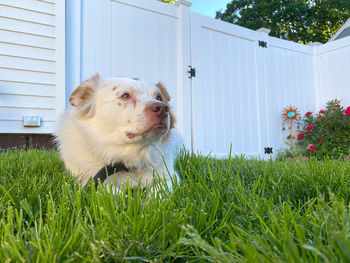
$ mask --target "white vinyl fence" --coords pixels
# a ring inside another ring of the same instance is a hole
[[[315,88],[313,74],[313,48],[291,42],[269,37],[266,33],[253,31],[196,14],[191,14],[191,43],[192,65],[198,72],[196,76],[192,81],[193,97],[193,148],[204,153],[212,152],[218,155],[226,155],[231,144],[234,153],[244,153],[248,155],[260,155],[265,147],[279,148],[287,135],[281,134],[282,122],[281,114],[283,107],[291,104],[299,107],[302,112],[314,108],[315,102]],[[259,46],[259,41],[265,41],[267,46],[263,47]]]
[[[196,152],[218,156],[226,156],[231,145],[234,154],[244,153],[253,156],[264,156],[264,147],[273,147],[274,151],[283,146],[287,134],[282,129],[282,119],[281,114],[284,107],[291,105],[298,107],[301,113],[318,110],[327,100],[335,98],[343,99],[343,105],[350,105],[350,94],[348,80],[350,73],[350,37],[322,45],[307,46],[271,37],[263,31],[254,31],[190,12],[190,3],[182,0],[173,6],[154,0],[84,0],[80,1],[67,1],[66,16],[66,100],[80,82],[97,72],[105,77],[114,76],[122,76],[137,77],[155,82],[162,81],[169,91],[177,119],[177,126],[184,138],[186,146]],[[195,76],[189,79],[189,66],[195,69]],[[65,101],[56,96],[56,105]],[[40,128],[33,132],[49,132]]]
[[[318,101],[322,106],[327,100],[335,98],[342,99],[342,104],[350,106],[350,36],[333,42],[330,42],[324,45],[317,47],[315,60],[318,79],[317,92],[318,90]]]

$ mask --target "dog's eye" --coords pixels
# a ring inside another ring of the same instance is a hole
[[[159,94],[156,98],[156,100],[162,101],[162,99],[160,95]]]
[[[124,99],[129,99],[130,98],[130,94],[129,93],[125,93],[120,97]]]

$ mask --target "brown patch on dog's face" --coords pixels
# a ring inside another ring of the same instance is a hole
[[[80,116],[83,117],[90,117],[93,113],[93,107],[91,101],[91,100],[100,81],[100,76],[99,74],[95,74],[95,75],[88,79],[82,82],[78,87],[71,95],[69,99],[70,104],[74,107],[76,107],[81,110],[80,111]]]
[[[161,82],[158,82],[156,85],[160,91],[162,100],[164,102],[168,105],[169,109],[169,111],[170,125],[168,133],[165,135],[162,141],[164,142],[170,139],[171,129],[175,128],[175,126],[176,120],[171,108],[169,104],[170,98],[170,96],[168,92],[164,86]]]
[[[164,102],[166,103],[170,101],[170,97],[169,94],[166,89],[161,82],[158,82],[156,85],[160,91],[161,92],[161,96],[163,101]]]
[[[79,107],[85,104],[92,96],[94,92],[95,91],[91,88],[87,86],[88,87],[83,87],[79,86],[71,95],[69,101],[73,107]]]
[[[176,120],[174,114],[173,114],[171,109],[169,106],[169,113],[170,121],[170,125],[169,130],[162,140],[162,142],[165,142],[169,140],[173,127],[174,129],[175,127]]]
[[[170,129],[175,128],[176,119],[174,115],[171,110],[171,107],[170,109],[170,126],[169,130],[172,130]]]

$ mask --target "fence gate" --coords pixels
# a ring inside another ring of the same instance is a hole
[[[263,114],[266,110],[264,90],[259,85],[264,86],[263,70],[257,70],[263,61],[262,56],[263,49],[258,46],[260,33],[200,15],[191,13],[191,63],[196,75],[192,77],[192,110],[193,117],[192,124],[193,134],[192,143],[193,151],[205,154],[212,152],[216,156],[226,156],[232,143],[232,153],[237,154],[244,153],[251,156],[255,156],[263,152],[264,146],[268,143],[266,138],[262,136],[261,129],[266,129],[267,125]]]

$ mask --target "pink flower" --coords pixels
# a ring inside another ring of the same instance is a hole
[[[336,105],[334,106],[336,107],[340,107],[340,105],[338,104]]]
[[[325,109],[324,111],[323,109],[318,112],[321,114],[325,113]]]
[[[315,146],[311,145],[310,145],[308,149],[309,149],[310,152],[313,152],[315,150]]]
[[[306,129],[309,131],[311,131],[314,127],[315,126],[309,125],[308,125]]]
[[[322,140],[323,142],[323,138],[321,137],[317,139],[321,142]]]
[[[304,115],[307,116],[309,115],[312,114],[312,112],[308,112]]]
[[[348,107],[347,108],[345,111],[346,116],[350,115],[350,106]]]
[[[298,136],[299,139],[302,139],[305,135],[303,133],[299,133]]]

